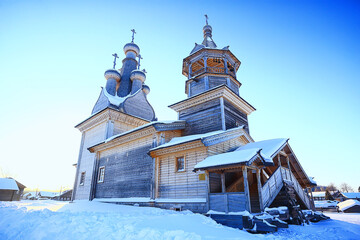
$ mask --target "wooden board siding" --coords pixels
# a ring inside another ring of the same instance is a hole
[[[207,150],[209,156],[215,155],[220,153],[224,153],[235,149],[246,144],[248,143],[246,142],[244,137],[238,137],[213,145],[209,146]]]
[[[239,95],[239,87],[230,77],[229,80],[229,84],[230,82],[229,88],[233,91],[238,95]]]
[[[212,131],[220,130],[222,129],[221,114],[220,103],[219,99],[214,99],[186,109],[179,112],[179,120],[186,120],[187,124],[187,128],[184,131],[184,135],[188,135],[195,134],[204,133]]]
[[[124,123],[120,121],[116,121],[115,119],[114,123],[114,127],[113,134],[111,135],[116,135],[130,130],[135,128],[139,126],[136,125],[133,125]]]
[[[159,185],[158,196],[161,198],[206,198],[206,181],[199,180],[199,174],[203,174],[203,172],[199,171],[195,173],[192,171],[197,163],[203,160],[206,156],[206,148],[198,148],[188,151],[178,152],[175,154],[170,154],[163,156],[159,157],[159,174],[158,179]],[[181,156],[185,156],[185,171],[181,172],[176,172],[176,158]]]
[[[216,193],[212,194],[209,194],[209,209],[212,210],[222,212],[237,212],[246,210],[246,201],[245,194],[243,193]]]
[[[210,89],[223,84],[227,84],[227,78],[221,77],[209,76],[209,87]]]
[[[241,125],[246,125],[245,129],[248,133],[249,129],[247,115],[236,108],[233,104],[226,100],[224,100],[225,112],[225,119],[226,129],[229,129],[240,126]]]
[[[150,197],[152,188],[153,166],[153,159],[147,154],[152,145],[153,138],[152,134],[144,137],[100,152],[99,162],[98,166],[105,166],[105,171],[104,182],[100,183],[96,183],[95,192],[95,198],[117,198],[140,197]]]
[[[76,177],[77,179],[75,187],[75,196],[74,196],[76,200],[81,199],[89,199],[91,186],[92,175],[94,166],[95,159],[95,154],[88,151],[87,148],[96,144],[104,140],[105,136],[106,128],[106,121],[105,121],[89,129],[84,132],[84,140],[81,154],[80,159],[78,166],[77,176]],[[85,176],[85,180],[83,185],[79,185],[80,181],[81,173],[86,171]]]
[[[205,87],[205,82],[204,78],[200,78],[200,79],[195,80],[197,81],[193,81],[189,84],[190,86],[190,95],[189,95],[190,97],[203,92],[206,90]]]
[[[15,197],[14,196],[16,191],[14,190],[0,190],[0,201],[11,201],[15,200]]]

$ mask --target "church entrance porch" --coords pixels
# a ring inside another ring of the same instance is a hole
[[[260,182],[260,170],[246,166],[240,166],[234,169],[212,170],[207,170],[208,182],[208,204],[209,210],[228,213],[229,212],[234,212],[247,211],[255,213],[261,212],[262,209],[260,196],[261,192],[261,184],[257,184]]]

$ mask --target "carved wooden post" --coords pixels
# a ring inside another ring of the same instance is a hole
[[[205,57],[203,58],[204,64],[204,71],[207,72],[207,57]]]
[[[227,75],[228,72],[227,63],[227,59],[225,58],[223,59],[224,63],[224,70]]]
[[[224,101],[223,97],[220,97],[220,106],[221,114],[222,130],[226,131],[224,130],[226,130],[225,117],[224,105]]]
[[[278,162],[279,166],[282,179],[283,179],[282,171],[281,166],[280,154],[278,154]]]
[[[249,212],[251,212],[251,208],[250,195],[248,183],[247,174],[247,167],[245,166],[244,165],[243,170],[244,184],[245,192],[246,204],[247,202],[246,207]]]
[[[288,167],[290,175],[290,179],[292,182],[291,168],[290,167],[289,158],[290,157],[286,156]]]
[[[192,78],[191,77],[192,71],[191,65],[192,67],[191,63],[189,63],[188,68],[189,68],[188,71],[189,72],[188,75],[188,79]]]
[[[206,193],[207,201],[207,211],[211,210],[210,209],[210,194],[211,190],[210,187],[210,183],[209,172],[205,170],[206,183],[207,187],[206,185],[207,195]]]
[[[221,176],[222,192],[224,196],[225,212],[228,213],[228,201],[226,192],[225,179],[225,173],[223,172],[222,171]]]
[[[159,172],[160,164],[159,157],[156,157],[155,160],[155,168],[156,172],[155,177],[155,192],[154,197],[155,199],[159,197],[159,175],[160,177]]]
[[[256,172],[257,180],[258,190],[259,196],[260,210],[263,211],[264,209],[262,195],[261,177],[260,176],[260,169],[257,169]]]

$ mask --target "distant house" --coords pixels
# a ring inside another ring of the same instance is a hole
[[[325,200],[326,192],[324,191],[320,191],[322,192],[314,192],[312,193],[314,201],[323,201]]]
[[[319,192],[326,191],[327,187],[328,186],[321,186],[317,185],[319,186],[313,186],[311,189],[313,193],[315,192]]]
[[[72,194],[72,190],[68,190],[66,191],[65,191],[55,198],[54,199],[54,200],[65,201],[71,201]]]
[[[27,200],[37,200],[37,192],[26,192],[25,194],[24,192],[22,199]]]
[[[337,205],[339,210],[346,213],[360,213],[360,202],[356,200],[351,199],[340,203]]]
[[[20,196],[23,194],[24,188],[26,188],[27,187],[11,178],[0,178],[0,201],[18,201],[20,200]]]
[[[53,199],[59,196],[59,193],[55,192],[41,191],[40,190],[37,196],[38,200],[42,200]]]
[[[344,200],[349,200],[351,199],[360,201],[360,192],[352,192],[344,193],[346,192],[341,192],[341,195],[346,199]]]

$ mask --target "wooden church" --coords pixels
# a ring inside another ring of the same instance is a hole
[[[252,139],[249,129],[248,116],[256,109],[239,95],[240,82],[237,78],[237,72],[241,63],[228,47],[218,48],[212,38],[212,28],[207,22],[203,29],[204,39],[201,44],[197,44],[183,61],[182,72],[187,78],[185,85],[186,99],[168,106],[178,113],[178,120],[170,121],[157,121],[154,111],[147,99],[150,89],[144,83],[146,79],[146,72],[139,69],[140,49],[133,41],[124,46],[125,57],[120,69],[112,69],[105,71],[106,85],[102,90],[90,117],[77,125],[82,135],[73,194],[73,200],[84,199],[98,201],[182,210],[188,209],[194,212],[204,213],[210,210],[225,212],[249,211],[254,213],[263,211],[266,207],[298,205],[303,209],[313,209],[310,187],[317,184],[308,177],[290,146],[287,138],[266,140],[257,142]]]

